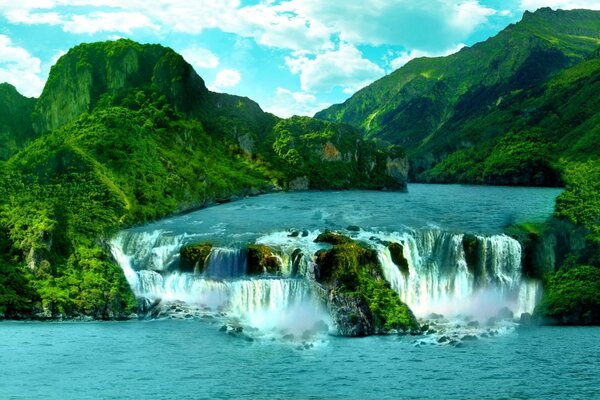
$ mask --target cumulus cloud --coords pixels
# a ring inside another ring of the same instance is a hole
[[[350,44],[341,43],[338,49],[326,52],[313,56],[300,52],[286,58],[286,63],[292,73],[299,75],[302,90],[309,92],[329,91],[338,85],[348,94],[352,93],[384,75],[384,70],[363,56],[359,50]]]
[[[437,57],[450,55],[455,53],[461,50],[466,44],[461,43],[448,49],[438,52],[430,52],[417,49],[401,52],[394,58],[389,62],[390,66],[394,69],[400,68],[413,59],[423,57]]]
[[[479,1],[467,0],[460,2],[445,0],[433,0],[417,2],[413,0],[384,1],[380,0],[348,0],[341,2],[314,0],[290,0],[287,4],[288,8],[310,20],[322,21],[345,42],[357,45],[399,45],[409,48],[426,48],[432,50],[440,50],[465,39],[478,26],[487,21],[488,17],[496,13],[494,9],[481,5]]]
[[[600,0],[521,0],[521,8],[527,10],[533,11],[539,8],[544,7],[550,7],[554,9],[563,9],[567,10],[572,9],[587,9],[600,10]]]
[[[31,97],[39,96],[44,86],[44,81],[40,76],[42,69],[40,59],[32,56],[28,51],[18,46],[14,45],[9,37],[4,35],[0,35],[0,82],[8,82],[17,88],[19,92],[26,96]]]
[[[149,17],[138,12],[94,12],[87,15],[73,15],[70,19],[63,21],[63,28],[64,32],[93,34],[99,32],[119,32],[131,34],[133,30],[144,28],[158,30],[159,26],[152,23]]]
[[[209,87],[210,90],[215,91],[219,91],[225,88],[229,88],[237,86],[241,80],[241,76],[240,72],[234,69],[223,69],[217,73],[214,83]]]
[[[275,90],[275,96],[270,104],[265,106],[265,110],[283,118],[288,118],[294,115],[308,116],[312,116],[317,112],[330,106],[330,103],[320,102],[315,95],[301,91],[297,92],[280,87]]]
[[[199,47],[194,45],[183,50],[179,53],[186,59],[186,61],[196,68],[203,69],[213,69],[218,67],[220,61],[217,55],[207,49]]]
[[[242,6],[239,0],[158,0],[151,2],[140,0],[117,1],[113,0],[50,0],[14,1],[0,0],[0,8],[11,23],[61,25],[65,31],[77,33],[89,33],[103,31],[130,33],[132,30],[146,28],[169,32],[196,34],[208,29],[216,29],[254,39],[257,43],[267,46],[295,50],[308,50],[314,52],[333,49],[336,39],[355,45],[400,45],[410,48],[440,49],[461,41],[496,11],[482,5],[476,0],[464,0],[459,3],[448,0],[430,0],[426,2],[416,2],[412,0],[348,0],[341,2],[314,0],[298,0],[266,1],[251,5]],[[63,7],[69,5],[92,7],[93,11],[84,13],[80,7]]]

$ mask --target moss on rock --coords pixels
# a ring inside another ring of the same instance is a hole
[[[247,273],[251,275],[264,273],[275,274],[281,272],[281,264],[278,258],[274,256],[270,248],[267,246],[260,244],[247,245]]]
[[[341,335],[360,336],[397,331],[412,331],[418,329],[417,321],[409,307],[401,301],[397,293],[393,291],[383,276],[382,270],[375,251],[342,235],[336,234],[334,247],[330,250],[322,250],[316,254],[318,266],[315,271],[315,278],[329,289],[328,303]],[[353,319],[347,315],[361,316]]]
[[[316,243],[326,243],[330,244],[335,245],[343,244],[352,242],[352,239],[348,237],[338,233],[331,231],[327,230],[318,235],[318,236],[315,240]]]
[[[210,243],[199,243],[195,244],[184,245],[180,250],[180,260],[179,269],[184,272],[195,272],[193,271],[203,272],[206,265],[206,261],[212,249],[213,245]]]

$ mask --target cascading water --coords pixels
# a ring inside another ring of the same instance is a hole
[[[164,259],[173,265],[177,265],[179,248],[188,240],[184,237],[172,237],[169,243],[170,252],[156,251],[138,251],[137,245],[157,242],[161,247],[164,242],[156,232],[146,234],[123,232],[112,241],[111,246],[113,256],[123,269],[126,277],[135,295],[139,298],[147,299],[150,303],[179,304],[172,309],[179,312],[181,302],[204,315],[226,315],[231,319],[266,332],[271,331],[299,336],[320,326],[326,326],[329,322],[328,316],[314,295],[311,285],[307,280],[289,277],[262,276],[257,278],[245,277],[247,266],[247,254],[245,249],[220,247],[213,248],[206,261],[206,270],[202,273],[186,273],[159,267]],[[144,263],[148,264],[153,269],[144,269]]]
[[[256,238],[254,242],[268,246],[282,264],[280,276],[263,276],[251,278],[245,275],[247,268],[247,254],[244,246],[214,247],[206,260],[204,272],[186,273],[177,271],[179,248],[194,238],[184,235],[170,235],[166,232],[133,233],[124,231],[112,241],[113,255],[122,267],[135,295],[153,302],[182,302],[197,309],[225,313],[251,326],[265,330],[291,331],[308,330],[320,320],[327,320],[321,302],[314,292],[313,279],[314,253],[330,245],[314,242],[319,231],[292,234],[288,231],[276,232]],[[507,307],[514,312],[516,317],[523,313],[531,313],[542,293],[539,281],[524,278],[521,274],[521,248],[518,242],[504,235],[479,236],[449,233],[439,230],[408,230],[400,233],[360,232],[349,233],[356,239],[367,243],[376,250],[386,279],[404,302],[408,304],[417,316],[425,318],[433,313],[447,316],[466,315],[479,319],[485,319],[495,315],[502,307]],[[393,242],[401,249],[401,260],[389,250]],[[150,245],[156,248],[140,250],[139,246]]]
[[[433,230],[399,234],[377,235],[375,243],[384,274],[391,286],[410,307],[416,315],[424,317],[432,313],[447,315],[465,314],[477,317],[490,317],[503,307],[507,307],[515,312],[516,317],[525,312],[531,313],[541,294],[540,285],[537,281],[524,279],[521,274],[521,246],[516,240],[504,235],[466,237],[462,234],[455,234]],[[402,247],[402,254],[408,266],[407,271],[402,272],[394,260],[386,243],[399,243]],[[467,255],[465,247],[469,249]]]

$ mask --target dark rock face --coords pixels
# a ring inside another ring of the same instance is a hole
[[[402,244],[394,242],[388,244],[388,249],[390,253],[392,260],[404,275],[409,275],[409,269],[408,260],[404,257],[403,250],[404,248]]]
[[[211,243],[200,243],[183,246],[180,250],[180,260],[179,269],[183,272],[203,272],[206,266],[206,261],[213,247]]]
[[[259,244],[255,244],[247,246],[247,273],[251,275],[264,273],[275,274],[281,272],[281,264],[279,259],[273,255],[269,247]]]
[[[343,336],[356,337],[368,336],[377,333],[373,321],[373,317],[367,304],[363,299],[349,295],[340,290],[335,289],[330,291],[327,301],[331,316],[337,327],[339,334]]]
[[[465,258],[469,272],[474,273],[477,267],[479,258],[478,243],[477,237],[466,233],[463,237],[463,247],[465,255]]]

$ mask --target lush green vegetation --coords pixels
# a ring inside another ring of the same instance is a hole
[[[35,133],[32,128],[29,116],[33,110],[35,103],[35,99],[31,98],[27,98],[18,93],[16,89],[9,84],[4,83],[0,83],[0,161],[8,159],[27,143],[35,137]]]
[[[0,135],[6,133],[12,138],[0,159],[0,234],[2,250],[0,254],[0,313],[8,317],[36,316],[45,318],[83,315],[106,319],[126,317],[134,308],[135,302],[120,268],[113,263],[105,241],[118,228],[152,220],[176,212],[203,206],[235,197],[286,188],[289,181],[297,177],[296,164],[273,156],[287,144],[288,151],[293,148],[302,164],[300,171],[335,171],[310,174],[311,187],[381,187],[391,181],[401,188],[405,182],[387,178],[387,159],[401,154],[365,142],[349,127],[301,119],[286,122],[264,112],[250,99],[209,92],[191,66],[172,50],[156,45],[143,45],[127,40],[86,44],[73,49],[54,66],[40,99],[25,99],[8,86],[0,86],[0,105],[6,105],[15,118],[8,118],[3,108],[0,117]],[[326,143],[345,152],[372,157],[374,168],[346,159],[343,165],[349,172],[342,176],[331,167],[337,162],[317,154]]]
[[[588,266],[580,266],[567,270],[559,271],[550,278],[547,291],[543,300],[536,310],[536,314],[554,324],[581,325],[600,324],[600,269]]]
[[[386,173],[388,159],[405,158],[403,150],[397,146],[389,145],[374,141],[363,140],[359,131],[347,125],[337,124],[321,121],[306,117],[294,117],[279,121],[272,130],[270,140],[274,153],[271,162],[290,179],[306,177],[311,189],[322,189],[333,188],[337,189],[360,188],[385,188],[402,189],[405,182],[396,180]]]
[[[401,331],[410,331],[418,329],[418,325],[412,311],[403,303],[384,278],[375,250],[371,249],[344,236],[334,233],[326,233],[319,241],[334,243],[333,249],[326,251],[322,251],[316,255],[319,268],[317,279],[326,284],[334,292],[357,299],[359,303],[366,304],[371,314],[376,331],[386,332],[393,329]]]
[[[417,59],[360,91],[344,103],[318,113],[316,117],[331,121],[344,121],[361,129],[366,136],[386,139],[405,146],[411,162],[412,179],[426,182],[554,186],[565,185],[565,191],[557,200],[555,218],[546,225],[513,227],[510,233],[519,238],[527,249],[525,260],[526,273],[547,279],[548,296],[539,312],[551,318],[568,313],[558,299],[566,288],[571,288],[566,300],[580,303],[572,312],[583,315],[586,306],[585,287],[595,287],[591,274],[569,273],[571,269],[600,267],[600,65],[600,12],[583,10],[555,11],[546,8],[525,15],[519,23],[510,26],[493,38],[447,57]],[[566,320],[581,323],[590,319],[575,317]],[[582,288],[581,299],[577,300],[577,289]]]
[[[360,91],[347,101],[317,114],[318,118],[349,123],[362,129],[367,136],[382,138],[405,147],[410,158],[412,178],[420,181],[553,186],[561,184],[560,161],[562,157],[581,161],[596,155],[599,142],[600,66],[598,49],[600,45],[600,12],[580,10],[572,11],[556,11],[541,9],[534,13],[526,13],[522,21],[507,28],[495,37],[447,57],[417,59]]]

